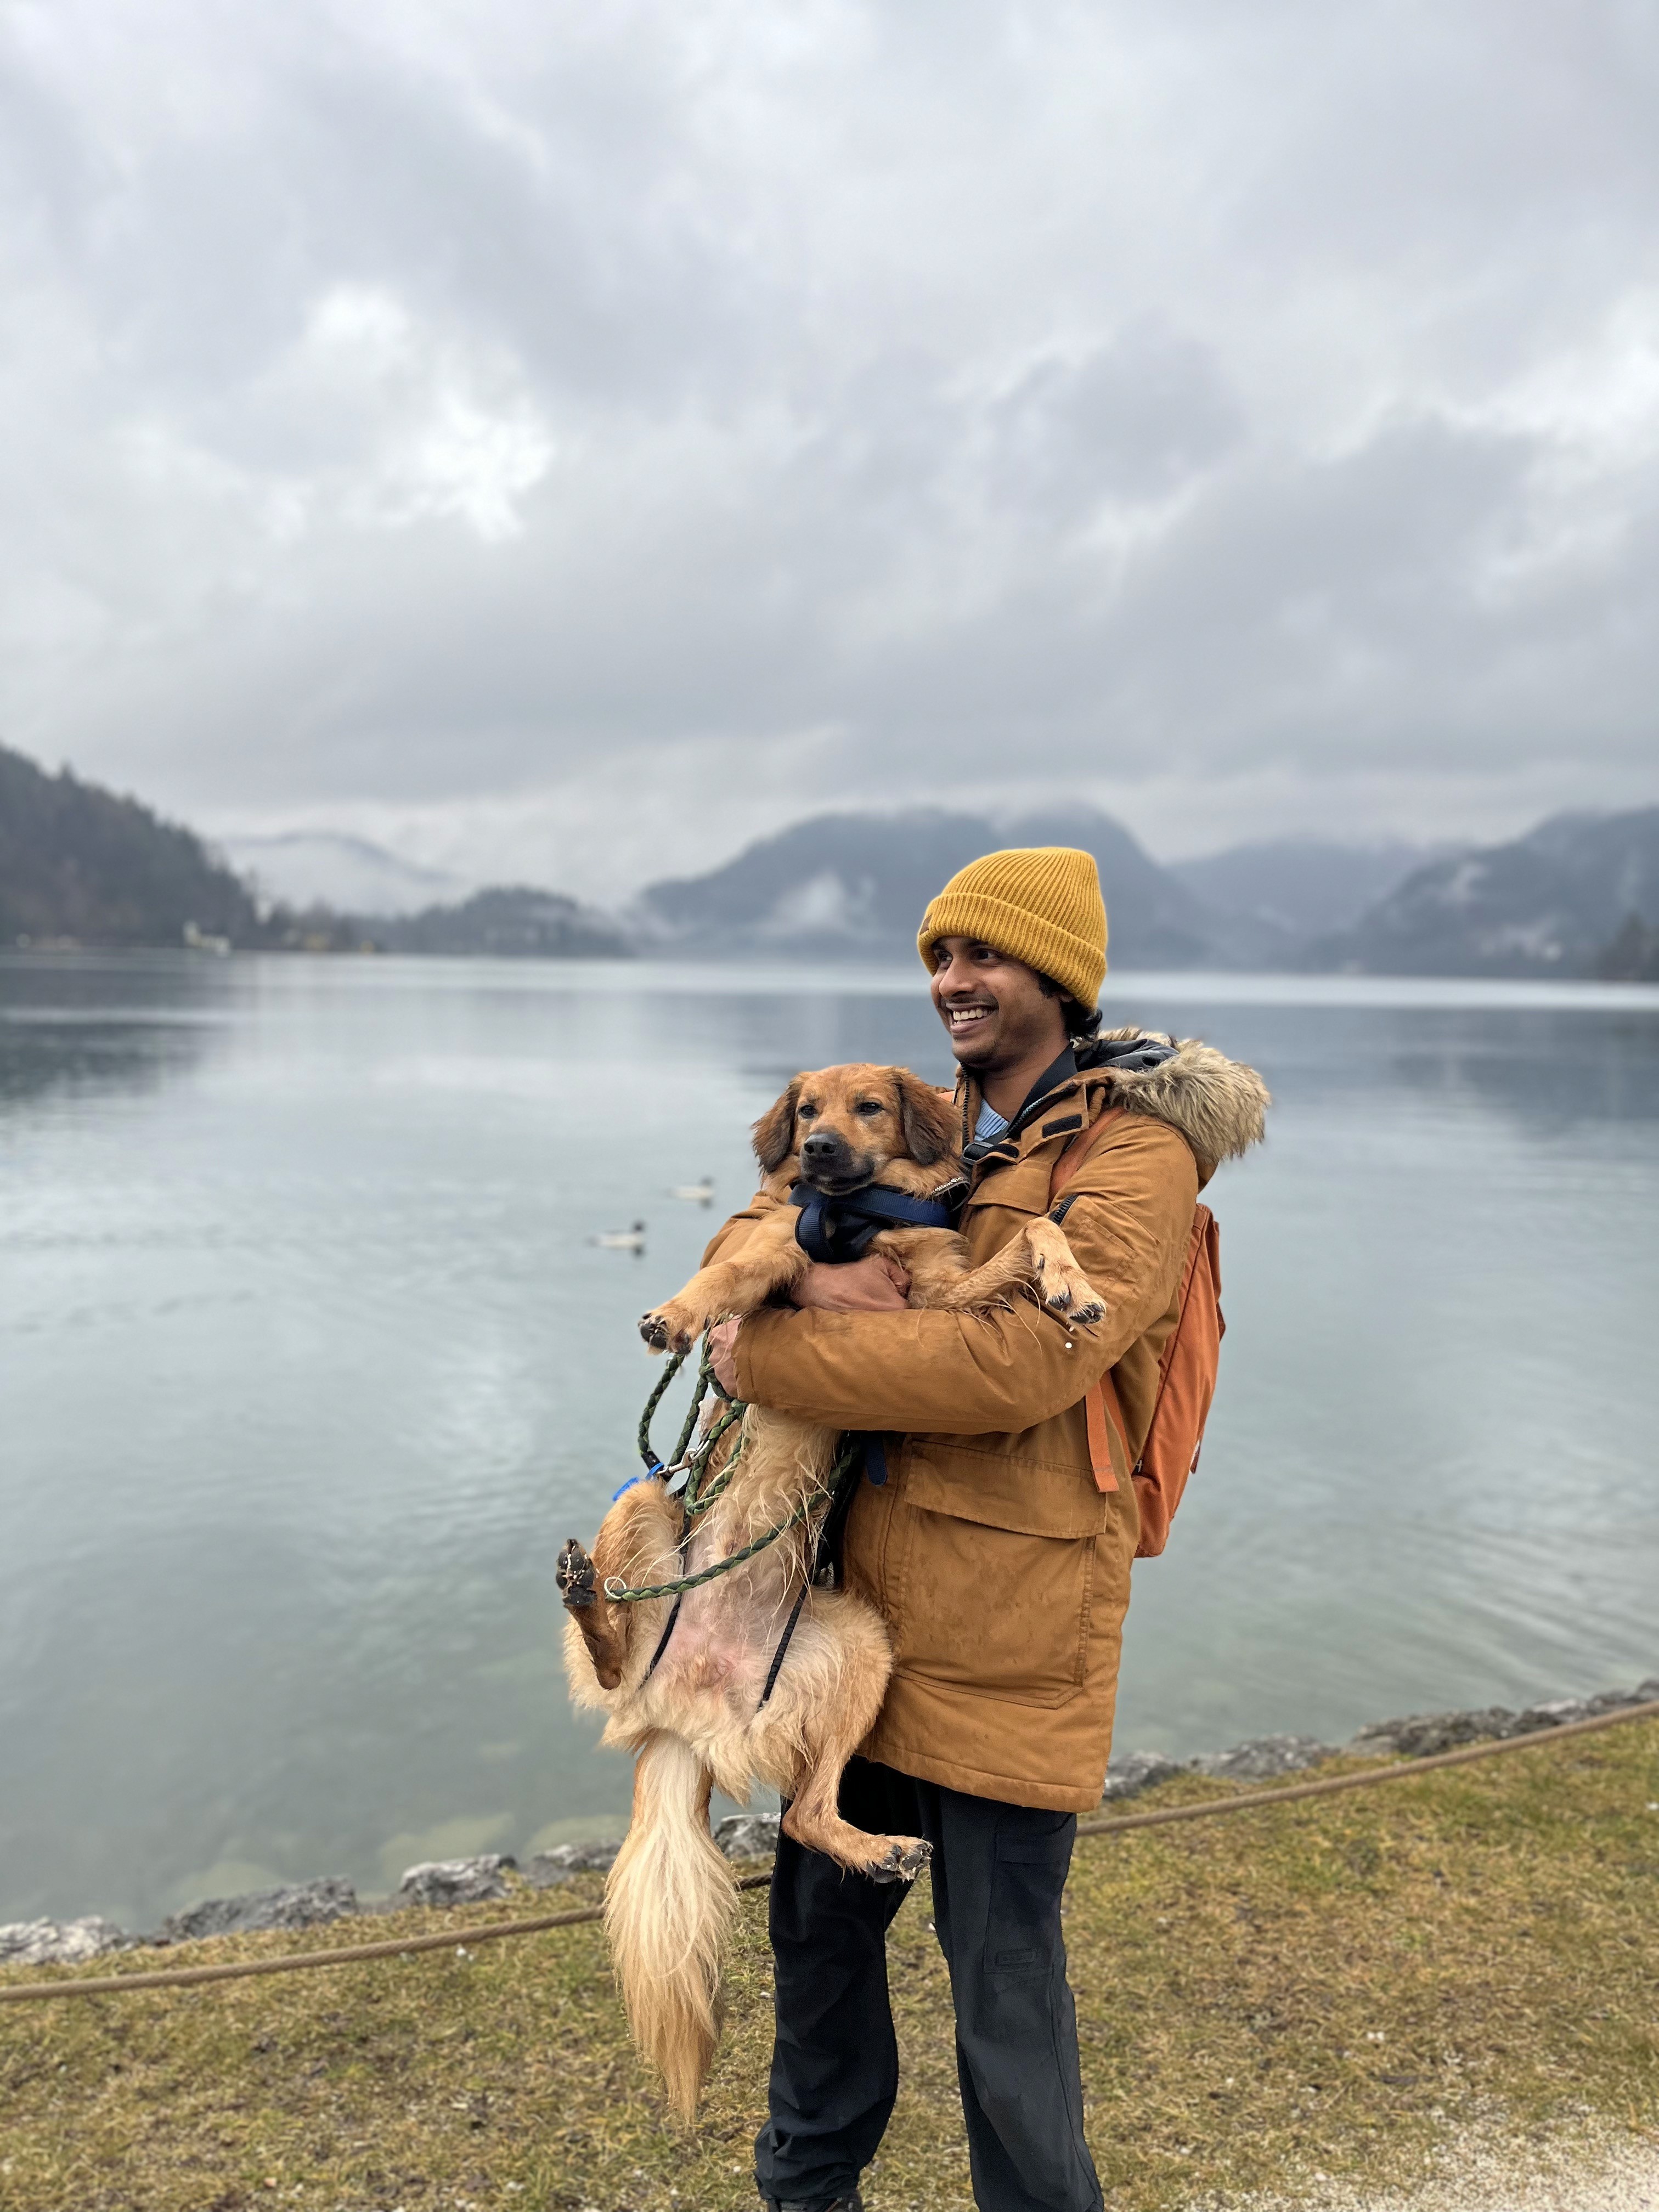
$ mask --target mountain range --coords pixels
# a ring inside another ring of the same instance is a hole
[[[1313,938],[1306,951],[1307,964],[1376,973],[1490,975],[1585,975],[1606,969],[1615,943],[1632,921],[1650,930],[1659,921],[1659,806],[1611,816],[1558,815],[1514,842],[1440,858],[1413,871],[1349,927]]]
[[[1159,866],[1119,823],[1091,807],[1075,804],[998,821],[925,809],[891,816],[830,814],[792,827],[702,877],[652,886],[625,918],[642,943],[661,951],[715,957],[780,955],[839,959],[902,956],[914,945],[915,925],[932,892],[970,857],[1002,845],[1069,842],[1094,853],[1105,892],[1115,968],[1196,967],[1410,975],[1648,976],[1659,966],[1659,806],[1609,817],[1563,813],[1516,840],[1485,848],[1345,843],[1309,838],[1248,843],[1211,856]]]
[[[628,917],[644,943],[663,950],[714,957],[741,953],[838,959],[902,957],[913,951],[919,918],[934,891],[968,861],[1000,846],[1071,843],[1093,852],[1107,890],[1115,958],[1130,967],[1188,967],[1212,957],[1218,919],[1171,873],[1152,860],[1123,827],[1092,808],[1077,806],[1028,813],[995,824],[979,816],[927,808],[891,815],[851,813],[819,816],[751,846],[726,865],[701,878],[665,882],[647,889]]]
[[[1659,972],[1659,806],[1613,816],[1558,815],[1512,842],[1476,849],[1297,839],[1246,843],[1209,856],[1159,865],[1121,824],[1091,805],[1058,803],[1004,818],[937,808],[822,815],[759,841],[709,872],[650,885],[624,914],[611,916],[542,886],[496,886],[446,899],[459,884],[362,840],[322,831],[237,840],[229,855],[254,869],[248,881],[190,830],[162,820],[141,804],[0,748],[0,943],[134,946],[213,942],[246,948],[547,957],[760,957],[846,961],[909,958],[918,919],[933,891],[969,860],[1002,845],[1069,843],[1090,849],[1101,869],[1115,968],[1307,969],[1383,974],[1652,976]]]
[[[1304,948],[1322,935],[1349,928],[1374,904],[1439,853],[1394,839],[1368,845],[1304,838],[1286,838],[1243,844],[1206,856],[1168,863],[1168,871],[1212,914],[1228,917],[1231,953],[1253,965],[1296,964]]]

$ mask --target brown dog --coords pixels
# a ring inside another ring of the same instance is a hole
[[[639,2043],[663,2071],[675,2107],[691,2115],[718,2039],[720,1958],[735,1903],[732,1871],[711,1839],[707,1814],[713,1785],[742,1802],[759,1781],[789,1800],[782,1825],[796,1841],[877,1881],[908,1880],[927,1863],[930,1846],[917,1838],[869,1835],[840,1819],[836,1802],[844,1765],[876,1719],[892,1663],[884,1626],[873,1607],[848,1592],[805,1585],[836,1449],[833,1431],[750,1406],[732,1482],[682,1542],[681,1514],[659,1479],[635,1482],[612,1504],[590,1555],[572,1538],[559,1558],[558,1581],[569,1612],[565,1651],[574,1702],[608,1714],[603,1741],[638,1753],[631,1826],[606,1884],[606,1921],[624,2000]],[[714,1319],[749,1314],[794,1284],[811,1262],[796,1240],[795,1182],[831,1199],[872,1188],[928,1199],[963,1180],[952,1103],[906,1069],[855,1064],[798,1076],[755,1127],[755,1150],[775,1209],[640,1325],[648,1345],[684,1352]],[[897,1259],[909,1274],[911,1306],[968,1310],[1030,1290],[1069,1322],[1089,1327],[1103,1311],[1056,1224],[1036,1219],[987,1266],[969,1270],[962,1238],[948,1228],[884,1228],[870,1248]],[[750,1559],[685,1595],[671,1631],[672,1597],[617,1602],[606,1589],[653,1586],[693,1575],[785,1523],[804,1506],[805,1518]],[[767,1695],[767,1680],[786,1620],[805,1590],[784,1663]]]

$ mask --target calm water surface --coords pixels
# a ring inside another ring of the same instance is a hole
[[[949,1065],[919,976],[599,966],[87,957],[0,960],[0,1918],[100,1911],[136,1927],[197,1896],[329,1872],[381,1890],[420,1856],[530,1847],[621,1824],[629,1771],[565,1706],[552,1565],[566,1534],[591,1534],[631,1458],[636,1409],[654,1373],[633,1318],[687,1276],[718,1216],[750,1191],[745,1127],[795,1068],[850,1058],[906,1060],[943,1080]],[[1658,992],[1182,978],[1109,978],[1112,1014],[1201,1035],[1261,1067],[1279,1098],[1266,1151],[1217,1178],[1230,1328],[1206,1459],[1166,1558],[1136,1570],[1118,1742],[1193,1752],[1273,1729],[1335,1738],[1397,1711],[1586,1691],[1659,1671]],[[644,1258],[592,1249],[587,1237],[645,1218]],[[665,1195],[708,1173],[719,1186],[714,1213]]]

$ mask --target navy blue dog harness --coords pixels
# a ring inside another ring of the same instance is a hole
[[[839,1196],[828,1196],[800,1181],[791,1186],[790,1202],[801,1212],[796,1225],[796,1241],[814,1261],[838,1265],[863,1257],[878,1233],[897,1227],[954,1228],[954,1209],[941,1199],[924,1200],[871,1186]]]

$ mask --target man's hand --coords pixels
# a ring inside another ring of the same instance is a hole
[[[906,1304],[910,1279],[905,1269],[891,1257],[872,1254],[857,1261],[831,1265],[811,1263],[793,1288],[790,1296],[796,1307],[824,1310],[867,1312],[903,1310]],[[716,1324],[708,1334],[711,1372],[721,1389],[734,1397],[738,1391],[734,1350],[740,1322],[733,1318]]]
[[[894,1258],[872,1253],[860,1260],[836,1265],[811,1264],[790,1292],[791,1302],[799,1308],[836,1311],[870,1312],[903,1310],[909,1287],[909,1275]]]
[[[735,1342],[741,1323],[738,1319],[727,1319],[708,1329],[707,1340],[709,1352],[711,1373],[720,1389],[730,1397],[737,1397],[738,1388],[735,1362]]]

